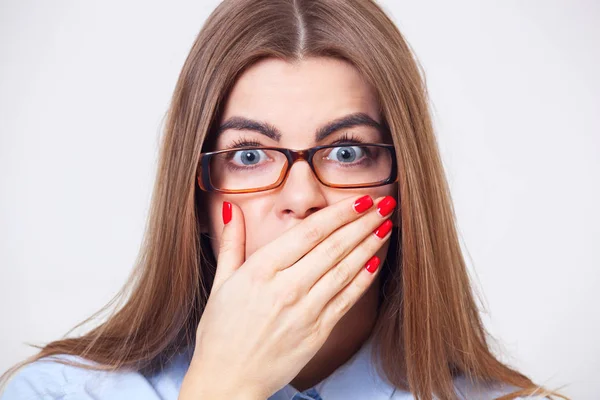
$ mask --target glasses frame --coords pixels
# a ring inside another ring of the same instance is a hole
[[[199,167],[200,171],[196,174],[199,188],[204,191],[232,194],[254,193],[274,189],[284,184],[288,177],[292,166],[297,161],[303,160],[307,162],[318,181],[322,184],[328,187],[346,189],[364,188],[381,186],[398,182],[397,163],[394,145],[390,144],[372,143],[335,143],[337,144],[323,145],[301,150],[295,150],[279,147],[254,147],[250,146],[202,153],[200,155]],[[324,182],[315,170],[313,163],[313,157],[316,152],[322,149],[340,147],[345,145],[362,147],[367,146],[374,146],[384,148],[388,150],[392,153],[392,165],[390,176],[384,180],[368,184],[342,185],[335,185]],[[256,189],[223,190],[215,188],[210,181],[209,167],[211,157],[217,154],[234,151],[240,151],[243,150],[273,150],[284,154],[287,159],[287,167],[283,168],[277,181],[271,185]]]

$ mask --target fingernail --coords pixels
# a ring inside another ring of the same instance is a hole
[[[376,236],[383,239],[387,234],[388,234],[391,229],[393,225],[391,220],[389,219],[385,221],[373,232]]]
[[[391,196],[386,196],[385,198],[381,200],[378,204],[378,212],[380,216],[384,217],[391,213],[394,209],[396,207],[396,203],[395,199]]]
[[[370,273],[374,273],[378,268],[380,264],[380,258],[375,255],[367,262],[365,266],[366,270],[370,272]]]
[[[222,212],[222,216],[224,224],[226,224],[230,222],[232,217],[232,204],[226,201],[223,202]]]
[[[373,204],[373,201],[370,195],[366,195],[362,197],[358,199],[357,199],[353,206],[355,211],[359,213],[361,213],[365,211],[370,208]]]

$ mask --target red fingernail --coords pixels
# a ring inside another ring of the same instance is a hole
[[[378,213],[383,217],[384,217],[391,213],[396,206],[396,202],[394,198],[390,196],[386,196],[385,198],[381,200],[378,204]]]
[[[370,272],[370,273],[374,273],[378,268],[380,264],[380,260],[379,257],[375,256],[373,256],[366,264],[365,266],[366,270]]]
[[[390,219],[389,219],[385,221],[374,231],[374,234],[380,238],[384,238],[388,233],[391,229],[393,225]]]
[[[373,201],[371,197],[372,196],[366,195],[356,200],[353,207],[354,207],[355,211],[361,213],[367,210],[373,205]]]
[[[226,201],[223,202],[222,212],[222,216],[224,224],[226,224],[231,221],[232,215],[232,204]]]

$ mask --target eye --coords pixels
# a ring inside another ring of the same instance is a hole
[[[365,155],[366,151],[360,146],[341,146],[339,147],[332,148],[327,157],[329,159],[340,162],[345,163],[351,163],[361,159]]]
[[[246,150],[235,151],[231,158],[235,164],[243,166],[251,166],[255,165],[259,163],[261,158],[266,159],[266,154],[263,150],[255,149],[244,149]]]

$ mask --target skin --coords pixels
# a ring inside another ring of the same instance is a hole
[[[226,102],[220,123],[233,116],[242,117],[269,123],[278,129],[282,136],[279,142],[251,130],[225,130],[214,142],[213,150],[221,150],[240,137],[259,141],[262,145],[299,149],[332,143],[346,131],[371,143],[391,143],[390,139],[382,136],[374,127],[361,126],[339,130],[320,142],[314,142],[314,131],[333,120],[355,112],[363,112],[380,123],[379,106],[373,88],[364,81],[358,71],[350,64],[339,59],[319,57],[305,59],[293,64],[278,59],[263,59],[248,69],[237,80]],[[246,258],[312,213],[349,196],[369,194],[374,198],[387,195],[397,197],[397,184],[369,188],[353,189],[330,188],[320,183],[306,162],[301,161],[294,164],[286,181],[278,188],[256,193],[236,194],[205,193],[208,212],[204,226],[209,233],[214,254],[218,252],[223,223],[221,215],[223,200],[237,204],[243,210],[246,226]],[[370,334],[376,320],[380,279],[380,274],[360,299],[339,321],[320,350],[290,383],[297,389],[302,391],[322,381],[353,356]],[[383,265],[389,246],[388,240],[377,253]]]

